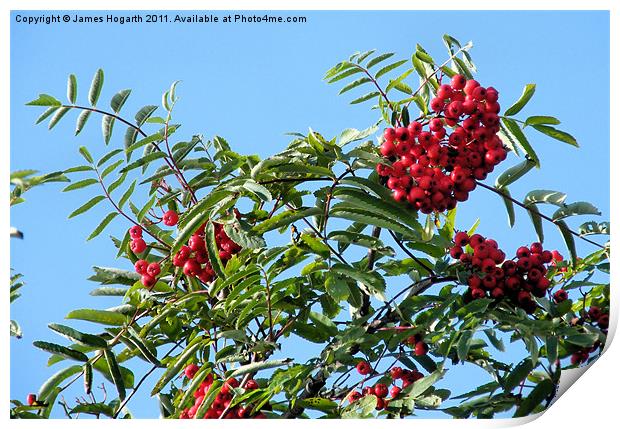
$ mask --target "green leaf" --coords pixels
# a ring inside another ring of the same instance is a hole
[[[549,190],[544,190],[534,190],[529,192],[524,199],[524,204],[528,205],[540,203],[544,203],[562,206],[564,205],[564,202],[567,196],[561,192]]]
[[[579,333],[577,334],[573,334],[566,337],[565,340],[567,342],[584,348],[593,346],[592,345],[599,339],[599,335],[595,333]]]
[[[325,279],[325,287],[326,291],[331,298],[337,303],[347,300],[350,294],[350,291],[346,281],[331,272],[327,272]]]
[[[378,71],[375,75],[375,79],[378,79],[385,74],[399,67],[407,62],[408,60],[404,59],[406,60],[401,60],[385,66]]]
[[[119,113],[124,104],[128,98],[131,92],[131,89],[125,89],[120,91],[112,97],[110,104],[110,105],[112,109],[115,113]]]
[[[103,196],[99,195],[94,197],[74,211],[68,216],[69,219],[81,214],[85,213],[87,211],[106,198],[107,197]]]
[[[546,337],[546,347],[545,345],[546,351],[547,359],[550,365],[555,365],[556,361],[558,357],[558,336],[551,334]]]
[[[108,145],[112,135],[113,127],[115,122],[115,118],[111,116],[105,114],[102,118],[102,131],[104,142],[107,146]]]
[[[526,119],[525,124],[526,126],[535,125],[547,124],[552,125],[556,125],[560,124],[560,122],[557,118],[550,116],[531,116]]]
[[[79,149],[79,153],[85,158],[87,162],[91,164],[94,162],[92,157],[88,150],[85,146],[81,146]]]
[[[574,237],[570,231],[570,229],[566,223],[562,220],[555,221],[555,222],[559,229],[568,250],[571,255],[572,262],[575,264],[577,260],[577,254],[575,242]]]
[[[496,331],[493,329],[485,329],[483,331],[491,343],[498,351],[503,352],[505,351],[505,347],[503,341],[497,337]]]
[[[104,80],[104,74],[102,69],[98,69],[95,74],[92,81],[90,86],[88,98],[91,106],[95,106],[100,96]]]
[[[88,237],[87,240],[88,241],[98,236],[107,226],[119,213],[117,212],[112,212],[110,213],[109,213]]]
[[[162,158],[166,157],[166,154],[163,152],[157,151],[151,153],[136,160],[120,170],[121,173],[128,172],[134,169],[147,165],[153,161]]]
[[[77,79],[75,75],[74,74],[70,74],[68,78],[67,89],[67,97],[68,101],[72,104],[76,104],[77,94]]]
[[[501,121],[503,126],[509,131],[523,151],[534,161],[537,167],[541,165],[538,157],[522,130],[514,120],[507,118],[502,118]]]
[[[126,391],[121,371],[115,356],[113,352],[108,349],[104,349],[104,356],[106,360],[110,374],[112,378],[113,382],[116,387],[120,400],[123,401],[126,397]]]
[[[407,392],[407,396],[414,399],[420,396],[424,393],[438,381],[443,378],[446,372],[445,370],[439,369],[419,380],[414,383],[412,388]]]
[[[254,234],[250,228],[244,227],[239,222],[231,224],[225,224],[224,229],[229,238],[233,240],[237,244],[243,248],[259,249],[266,247],[266,242],[261,236]]]
[[[93,369],[91,363],[88,362],[84,365],[83,370],[84,388],[85,394],[90,395],[92,390],[93,374]]]
[[[288,365],[293,360],[288,358],[286,359],[279,359],[267,361],[251,363],[246,365],[241,366],[233,371],[228,377],[238,377],[250,373],[254,373],[265,369],[269,369]]]
[[[42,113],[37,119],[35,123],[35,124],[39,124],[53,114],[58,108],[57,106],[51,106]]]
[[[569,204],[559,208],[553,215],[552,217],[554,221],[577,215],[601,215],[601,213],[595,206],[588,202],[584,202],[582,201]]]
[[[48,125],[48,129],[52,129],[64,116],[71,108],[69,107],[59,107],[55,112],[50,121]]]
[[[378,56],[372,59],[366,64],[366,68],[369,69],[375,65],[393,56],[395,54],[393,53],[386,53],[384,54],[378,55]]]
[[[65,358],[84,362],[88,361],[88,357],[84,353],[74,350],[68,348],[57,344],[41,341],[34,341],[33,344],[35,347],[53,354],[61,356]]]
[[[243,183],[243,187],[251,192],[257,196],[262,200],[266,202],[270,202],[272,200],[272,196],[270,192],[263,186],[259,184],[252,180],[248,180]]]
[[[103,179],[116,170],[124,161],[121,159],[115,162],[107,167],[101,174],[101,179]]]
[[[124,325],[127,320],[126,316],[120,313],[105,310],[83,309],[77,309],[79,310],[74,310],[67,314],[66,319],[73,319],[82,320],[105,325],[118,326]]]
[[[97,167],[101,167],[103,165],[109,160],[116,155],[122,152],[124,150],[120,149],[115,149],[111,151],[110,151],[99,160],[97,164]]]
[[[28,106],[61,106],[62,104],[61,102],[52,96],[47,94],[39,94],[38,98],[27,103],[25,104]]]
[[[529,374],[533,369],[533,365],[532,360],[528,357],[520,362],[506,377],[503,382],[504,392],[509,393],[523,381]]]
[[[471,345],[471,340],[473,336],[474,332],[473,330],[464,330],[461,334],[459,340],[457,344],[457,354],[458,358],[462,361],[466,361]]]
[[[331,400],[325,398],[315,397],[304,399],[298,401],[298,404],[307,409],[310,409],[322,411],[326,413],[332,412],[338,407],[337,403]]]
[[[517,409],[513,417],[521,417],[529,415],[540,405],[554,394],[555,386],[553,382],[549,379],[544,379],[539,383],[521,403]]]
[[[89,347],[103,348],[107,348],[107,342],[102,338],[94,335],[83,333],[72,328],[68,326],[52,323],[48,325],[48,327],[62,336],[78,344]]]
[[[512,116],[518,113],[527,104],[534,94],[536,88],[536,84],[527,84],[524,88],[523,92],[520,98],[510,107],[505,111],[505,116]]]
[[[107,404],[103,403],[79,403],[69,411],[69,414],[88,414],[97,416],[102,415],[112,418],[114,415],[115,411],[113,407]]]
[[[542,223],[542,219],[540,215],[540,211],[536,205],[532,204],[533,205],[527,205],[528,209],[527,211],[530,218],[533,224],[539,240],[542,243],[544,240],[544,231]]]
[[[254,231],[260,234],[289,225],[300,219],[323,213],[318,207],[311,207],[307,208],[303,207],[296,210],[287,210],[264,221],[254,227]]]
[[[515,215],[514,204],[511,198],[510,192],[507,187],[502,187],[500,188],[495,188],[498,192],[505,196],[502,199],[505,205],[508,214],[509,226],[512,228],[515,222]]]
[[[108,188],[108,193],[110,193],[110,194],[121,185],[123,184],[126,178],[128,173],[124,173],[120,175],[117,180],[112,183]]]
[[[70,377],[82,371],[82,365],[74,365],[63,369],[57,372],[45,381],[41,386],[38,392],[37,397],[39,401],[45,402],[52,391],[57,387],[65,380]]]
[[[562,142],[569,144],[576,147],[579,147],[577,140],[571,135],[563,131],[561,131],[553,127],[545,125],[533,125],[533,128],[544,134]]]
[[[224,281],[227,277],[223,266],[221,261],[219,257],[219,252],[216,241],[214,224],[212,221],[208,221],[205,234],[206,249],[213,269],[219,277]]]
[[[119,208],[122,208],[123,206],[129,199],[133,193],[136,185],[136,180],[134,180],[129,187],[123,194],[120,199],[118,203]]]
[[[610,235],[610,222],[602,222],[598,223],[594,221],[588,221],[579,226],[579,234],[583,236],[588,235],[597,234]]]
[[[527,159],[514,166],[509,168],[505,171],[496,179],[495,186],[499,188],[508,186],[516,181],[523,176],[528,172],[534,167],[535,167],[536,163],[530,159]]]
[[[153,195],[144,205],[140,210],[136,216],[137,221],[140,223],[144,220],[144,218],[148,212],[153,206],[157,200],[158,196],[157,195]]]
[[[384,292],[386,287],[384,278],[376,272],[365,272],[341,263],[337,263],[332,266],[331,271],[353,279],[361,283],[370,288],[371,294],[380,295]]]
[[[79,115],[76,122],[75,134],[76,136],[81,132],[92,112],[89,110],[83,110]]]
[[[371,79],[368,77],[363,77],[351,82],[345,86],[340,90],[339,95],[340,95],[363,84],[371,82]]]
[[[362,398],[348,405],[344,408],[341,414],[341,418],[346,419],[352,419],[365,418],[372,417],[372,414],[376,407],[377,403],[377,397],[374,395],[367,395]]]
[[[91,178],[87,179],[85,179],[71,184],[63,189],[62,192],[66,192],[74,190],[83,188],[94,184],[99,183],[97,179]]]
[[[158,106],[154,105],[148,105],[143,107],[136,113],[135,118],[136,123],[138,127],[142,126],[145,122],[158,108]]]
[[[357,104],[370,100],[379,96],[381,94],[377,91],[373,91],[366,94],[351,101],[350,104]]]

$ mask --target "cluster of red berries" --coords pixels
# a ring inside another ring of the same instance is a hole
[[[422,340],[422,334],[416,334],[410,336],[406,338],[404,342],[412,347],[416,356],[421,356],[427,354],[429,349],[428,345]]]
[[[467,282],[469,289],[466,295],[466,299],[477,299],[489,296],[494,299],[499,300],[506,297],[529,313],[533,313],[536,308],[536,304],[532,297],[544,297],[551,285],[550,280],[546,278],[547,270],[546,265],[551,263],[554,259],[553,252],[544,249],[540,243],[533,243],[530,247],[522,246],[517,249],[515,259],[507,260],[504,252],[498,248],[497,242],[477,234],[470,236],[464,232],[457,232],[454,237],[454,245],[450,250],[451,257],[460,261],[470,273]],[[465,252],[464,247],[469,245],[473,252]]]
[[[407,202],[413,208],[427,214],[436,211],[441,212],[454,208],[458,202],[466,201],[470,192],[476,188],[476,180],[484,180],[494,167],[506,158],[507,152],[497,134],[500,129],[499,116],[498,91],[492,87],[484,88],[475,80],[467,80],[463,75],[457,75],[452,78],[450,85],[444,84],[438,88],[436,96],[430,103],[431,108],[436,114],[434,118],[420,122],[416,121],[402,127],[386,129],[380,151],[385,158],[391,161],[391,165],[377,164],[377,173],[386,179],[386,185],[392,190],[394,199],[399,202]]]
[[[403,389],[424,377],[423,374],[415,370],[411,371],[400,367],[392,367],[389,371],[392,381],[392,387],[388,388],[387,384],[378,383],[373,386],[367,386],[363,388],[361,392],[356,390],[350,393],[347,398],[350,404],[365,396],[372,395],[376,396],[377,400],[376,410],[387,409],[390,400],[396,399]],[[365,361],[360,361],[356,367],[358,372],[362,375],[369,375],[372,371],[370,364]],[[400,388],[396,383],[399,380],[403,381]],[[388,393],[390,397],[388,399]]]
[[[609,314],[605,312],[596,306],[591,306],[587,313],[587,317],[592,323],[596,323],[601,330],[607,330],[609,326]]]
[[[182,267],[184,274],[190,277],[196,277],[204,283],[212,282],[215,278],[216,274],[213,269],[207,253],[204,233],[206,225],[202,225],[189,239],[187,245],[182,246],[174,256],[172,261],[174,266]],[[241,247],[228,236],[221,224],[214,223],[215,238],[219,253],[219,257],[224,265],[232,256],[240,251]]]
[[[142,237],[142,229],[140,225],[135,225],[129,229],[130,236],[131,240],[130,247],[134,254],[140,254],[145,251],[147,247],[146,243]],[[169,210],[165,212],[162,218],[164,224],[168,226],[173,226],[177,224],[178,220],[178,215],[174,210]]]
[[[254,410],[252,406],[246,406],[238,405],[230,407],[233,396],[232,389],[241,387],[239,381],[234,378],[230,378],[223,384],[209,408],[204,415],[203,419],[218,419],[225,412],[224,418],[229,419],[254,418],[267,418],[262,412]],[[180,419],[193,419],[198,409],[211,388],[215,378],[211,372],[201,383],[193,395],[195,399],[194,405],[189,408],[182,410],[179,416]],[[193,378],[200,368],[195,364],[190,364],[184,370],[185,376],[189,379]],[[242,388],[246,391],[254,390],[259,388],[258,383],[252,379],[248,379]]]

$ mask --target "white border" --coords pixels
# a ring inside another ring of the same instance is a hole
[[[0,40],[0,94],[0,113],[0,137],[3,162],[1,166],[6,183],[9,173],[9,144],[10,138],[9,121],[10,103],[9,59],[10,39],[9,14],[11,10],[65,9],[70,10],[127,10],[136,9],[163,10],[168,9],[183,10],[200,9],[223,10],[376,10],[380,5],[383,10],[491,10],[611,10],[610,77],[611,123],[618,119],[618,85],[612,76],[620,76],[618,65],[618,13],[617,0],[591,0],[586,2],[570,0],[523,0],[519,1],[459,0],[445,0],[441,2],[424,2],[408,0],[392,0],[360,4],[360,0],[331,0],[297,1],[293,4],[289,1],[240,1],[216,4],[183,0],[175,0],[171,9],[171,1],[155,0],[131,4],[126,0],[89,1],[81,0],[57,0],[53,2],[42,0],[2,0],[0,4],[2,14]],[[620,361],[620,345],[609,347],[618,322],[618,292],[612,286],[612,301],[610,339],[604,356],[573,386],[542,417],[534,419],[473,421],[449,420],[417,420],[399,421],[403,425],[422,425],[433,428],[454,427],[501,427],[512,426],[534,420],[528,427],[534,428],[566,426],[575,427],[610,427],[617,416],[618,407],[616,397],[620,379],[616,363]],[[61,421],[30,421],[9,421],[11,427],[62,426],[96,427],[105,424],[122,425],[123,421]],[[133,420],[131,426],[148,427],[187,427],[199,425],[239,425],[239,421],[214,421],[208,422],[183,421],[169,422],[154,420]],[[0,353],[0,366],[4,368],[0,398],[2,418],[8,420],[9,390],[9,353]],[[281,427],[292,424],[302,426],[320,424],[320,420],[291,422],[285,421],[260,420],[255,422],[256,427]],[[0,279],[9,277],[9,239],[0,248],[3,263],[0,269]],[[618,159],[618,130],[612,126],[611,134],[610,163]],[[368,420],[363,423],[365,427],[374,428],[392,426],[394,421]],[[1,293],[3,317],[8,321],[9,298],[7,293]],[[4,230],[9,230],[9,209],[6,205],[0,215]],[[611,221],[616,226],[618,201],[611,201]],[[611,183],[618,183],[620,179],[620,169],[611,168]],[[0,196],[0,200],[8,201],[8,187],[3,187]],[[357,421],[341,421],[336,424],[345,427],[353,427]],[[6,332],[3,350],[9,350],[10,338]],[[612,285],[617,269],[616,261],[612,260]]]

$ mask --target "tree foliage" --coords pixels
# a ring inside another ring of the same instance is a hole
[[[567,247],[571,260],[556,259],[545,275],[551,286],[527,311],[508,300],[470,297],[464,265],[449,256],[456,232],[469,230],[457,220],[458,207],[424,214],[394,200],[382,177],[375,172],[377,165],[390,164],[378,151],[384,137],[373,140],[380,126],[406,126],[414,120],[426,123],[439,116],[430,105],[444,79],[460,74],[471,80],[476,70],[470,55],[471,46],[445,35],[448,58],[439,64],[419,44],[410,59],[394,60],[394,53],[359,52],[330,69],[324,78],[357,104],[367,103],[380,114],[377,123],[364,130],[347,128],[339,136],[325,137],[315,130],[293,134],[290,145],[267,159],[236,153],[224,138],[195,135],[188,141],[176,141],[180,125],[173,116],[177,99],[177,81],[162,96],[162,106],[146,105],[133,114],[122,113],[131,90],[119,90],[107,107],[100,97],[105,78],[102,69],[95,72],[85,104],[79,104],[78,78],[69,76],[66,103],[46,93],[27,104],[46,108],[36,123],[49,119],[49,128],[77,113],[76,135],[92,120],[101,120],[102,138],[106,146],[123,139],[97,160],[84,145],[78,149],[85,162],[64,172],[74,178],[64,191],[89,188],[89,197],[69,217],[85,214],[96,205],[109,204],[110,210],[87,238],[99,237],[112,222],[141,227],[147,250],[136,255],[133,234],[111,238],[120,260],[117,268],[96,267],[90,280],[99,284],[90,295],[118,297],[118,307],[103,309],[82,308],[71,312],[66,318],[93,322],[88,334],[57,323],[49,327],[61,336],[58,343],[35,342],[35,346],[51,354],[49,364],[66,366],[43,384],[34,405],[13,401],[13,418],[46,418],[58,403],[69,416],[86,414],[116,418],[131,417],[129,402],[138,388],[151,389],[165,418],[210,417],[223,387],[228,393],[228,402],[218,415],[222,418],[236,413],[270,418],[325,417],[407,417],[421,410],[438,410],[456,418],[490,418],[497,414],[521,416],[545,410],[553,396],[563,370],[594,359],[602,349],[608,332],[601,316],[609,312],[609,245],[596,243],[590,235],[609,235],[609,224],[589,220],[573,231],[573,216],[600,214],[591,203],[571,201],[563,192],[536,188],[521,198],[511,194],[509,186],[543,164],[529,138],[535,132],[577,147],[576,139],[555,127],[561,122],[550,115],[517,117],[537,89],[528,83],[521,97],[499,116],[499,137],[510,155],[493,185],[478,181],[478,192],[494,192],[506,206],[510,227],[516,222],[516,206],[527,213],[542,243],[544,222],[555,224]],[[201,237],[211,273],[206,281],[176,265],[177,256],[194,236]],[[489,374],[486,380],[471,380],[470,390],[462,394],[435,385],[450,386],[450,368],[462,364],[480,367]],[[389,371],[400,368],[412,378],[387,402],[373,394],[357,397],[363,386],[393,383]],[[81,378],[89,399],[70,404],[59,400],[59,393]],[[128,267],[141,260],[162,266],[152,285],[144,287],[144,277]],[[103,377],[117,393],[103,401],[91,391],[95,377]],[[321,350],[307,360],[296,359],[292,350],[300,342],[313,343]],[[519,347],[527,357],[519,362],[503,362],[498,355],[508,347]],[[134,358],[153,366],[145,375],[135,375],[125,365]],[[161,224],[164,211],[179,213],[178,225],[171,227]],[[586,240],[593,251],[578,258],[576,240]],[[552,294],[559,289],[568,291],[570,299],[559,300]],[[365,375],[357,374],[360,362],[371,365]],[[474,225],[468,235],[485,227]]]

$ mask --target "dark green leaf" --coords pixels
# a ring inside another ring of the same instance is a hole
[[[112,97],[110,104],[110,105],[112,109],[115,113],[119,113],[124,104],[128,98],[131,92],[131,89],[126,89],[120,91]]]
[[[88,361],[88,357],[84,353],[74,350],[68,348],[57,344],[41,341],[36,341],[32,343],[35,347],[53,354],[61,356],[65,358],[84,362]]]
[[[89,347],[103,348],[107,347],[107,342],[102,338],[91,334],[83,333],[72,328],[68,326],[53,323],[48,325],[49,328],[64,337],[78,344]]]
[[[117,212],[112,212],[107,215],[91,234],[88,236],[87,241],[88,241],[98,236],[107,226],[119,213]]]
[[[65,192],[83,188],[94,184],[99,183],[97,179],[91,178],[87,179],[85,179],[71,184],[63,189],[62,192]]]

